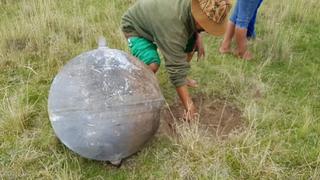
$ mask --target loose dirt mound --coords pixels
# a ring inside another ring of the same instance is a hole
[[[204,130],[211,135],[216,136],[225,136],[229,134],[234,130],[239,128],[242,126],[242,122],[241,111],[231,104],[221,99],[209,98],[205,96],[201,95],[197,95],[193,100],[196,105],[198,109],[199,115],[199,127]],[[175,125],[180,124],[185,122],[183,120],[184,108],[179,102],[168,107],[164,108],[162,112],[161,117],[160,133],[165,134],[171,136],[175,136]]]

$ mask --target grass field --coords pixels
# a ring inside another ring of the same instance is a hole
[[[197,125],[182,127],[179,130],[181,137],[177,140],[158,134],[148,146],[136,155],[126,160],[119,169],[104,163],[84,159],[71,152],[56,139],[48,118],[47,107],[48,92],[53,79],[63,65],[72,58],[85,51],[96,48],[96,38],[103,34],[109,42],[109,46],[127,51],[126,43],[119,28],[121,16],[134,0],[70,0],[66,1],[44,0],[0,0],[0,179],[320,179],[320,10],[320,0],[271,0],[265,1],[260,11],[257,29],[259,39],[249,45],[255,55],[255,60],[248,62],[242,61],[230,56],[221,56],[216,52],[221,39],[205,35],[207,55],[204,61],[192,63],[191,75],[203,85],[191,92],[204,94],[214,99],[218,97],[226,100],[240,109],[245,120],[245,126],[240,131],[230,134],[228,138],[212,138],[197,132]],[[158,75],[163,92],[169,103],[173,103],[176,96],[163,67]]]

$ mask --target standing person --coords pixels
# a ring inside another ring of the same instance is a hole
[[[158,47],[165,59],[165,66],[171,81],[175,88],[187,112],[187,119],[193,118],[196,113],[196,109],[188,91],[188,85],[190,82],[187,78],[187,73],[190,67],[189,61],[191,60],[194,51],[198,50],[198,57],[204,56],[204,50],[200,34],[200,32],[205,31],[213,35],[219,36],[224,34],[227,23],[227,17],[231,7],[229,0],[138,0],[124,15],[122,19],[121,27],[127,39],[131,53],[147,65],[155,73],[157,72],[161,62],[157,51]]]
[[[236,41],[236,46],[235,55],[246,60],[252,59],[252,55],[247,48],[247,38],[255,38],[255,32],[254,28],[256,20],[256,16],[259,8],[263,0],[237,0],[237,2],[232,15],[228,24],[227,31],[224,37],[224,39],[218,51],[223,54],[231,52],[231,43],[234,36]]]

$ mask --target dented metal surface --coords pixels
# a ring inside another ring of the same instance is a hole
[[[70,61],[60,72],[55,78],[52,84],[49,95],[48,106],[50,120],[57,137],[69,148],[75,152],[86,158],[105,161],[118,162],[127,157],[135,153],[154,135],[158,128],[160,117],[160,110],[164,100],[157,81],[153,73],[144,65],[131,56],[119,50],[106,48],[102,45],[98,49],[88,52],[82,54]]]

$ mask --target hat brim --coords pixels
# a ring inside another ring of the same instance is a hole
[[[192,0],[192,4],[191,8],[192,14],[195,19],[206,32],[215,36],[221,36],[225,33],[227,26],[228,18],[226,17],[223,22],[219,23],[219,24],[214,22],[211,20],[209,18],[203,11],[201,8],[198,0]]]

